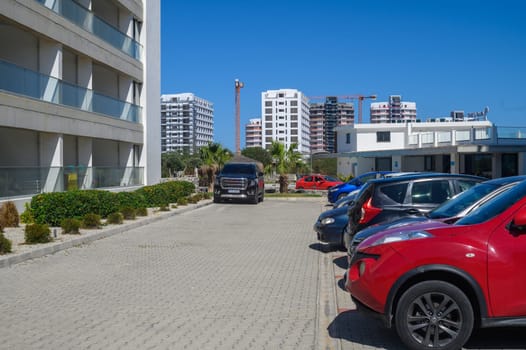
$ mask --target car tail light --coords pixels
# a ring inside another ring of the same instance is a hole
[[[362,214],[359,223],[362,224],[368,223],[370,221],[377,215],[381,212],[381,208],[377,208],[372,205],[372,196],[362,207]]]

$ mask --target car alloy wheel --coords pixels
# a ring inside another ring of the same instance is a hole
[[[447,349],[456,350],[461,348],[470,336],[473,328],[474,318],[472,305],[466,295],[458,287],[443,281],[425,281],[410,287],[400,298],[395,314],[395,323],[397,332],[402,341],[411,349],[417,350],[430,349]]]

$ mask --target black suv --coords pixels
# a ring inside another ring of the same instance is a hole
[[[487,179],[482,177],[458,174],[430,173],[422,173],[418,174],[384,179],[372,180],[366,183],[357,196],[354,205],[349,207],[349,221],[344,234],[344,244],[348,248],[353,236],[359,231],[371,225],[390,222],[405,217],[423,215],[457,194]]]
[[[264,178],[263,173],[258,167],[256,163],[238,163],[232,162],[226,164],[215,179],[214,186],[214,203],[218,203],[227,200],[236,200],[247,201],[254,204],[264,200]]]

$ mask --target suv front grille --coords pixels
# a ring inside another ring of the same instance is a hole
[[[246,189],[248,184],[248,180],[245,178],[222,178],[221,181],[221,187],[225,189]]]

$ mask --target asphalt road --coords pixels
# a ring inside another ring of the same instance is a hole
[[[312,224],[320,212],[327,209],[319,199],[307,201],[268,200],[258,205],[228,204],[213,204],[80,246],[0,269],[0,349],[343,349],[404,349],[395,334],[357,312],[341,285],[345,259],[341,252],[328,252],[325,246],[316,242]],[[522,329],[498,329],[479,333],[470,340],[467,349],[526,349],[526,337]]]

